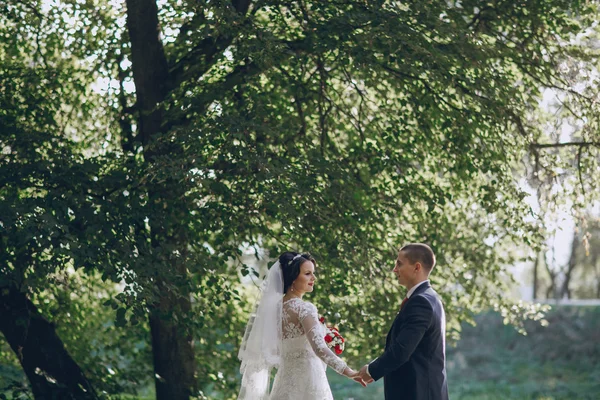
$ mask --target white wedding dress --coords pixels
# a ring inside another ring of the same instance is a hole
[[[297,298],[293,298],[283,303],[282,325],[283,341],[281,358],[281,363],[277,371],[269,399],[274,400],[334,400],[332,395],[325,371],[328,365],[338,373],[342,374],[347,366],[345,362],[334,354],[327,346],[324,337],[326,332],[324,325],[320,323],[316,307],[312,304]]]

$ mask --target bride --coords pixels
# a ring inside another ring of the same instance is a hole
[[[258,303],[255,313],[250,317],[238,356],[241,361],[242,386],[237,400],[333,400],[333,398],[325,372],[327,365],[338,373],[365,385],[358,377],[357,372],[350,368],[328,348],[324,340],[325,327],[320,323],[316,307],[312,304],[302,300],[303,294],[314,291],[315,275],[315,261],[310,254],[287,252],[281,255],[276,263],[271,267],[262,287],[262,296]],[[269,379],[273,367],[278,369],[269,395]]]

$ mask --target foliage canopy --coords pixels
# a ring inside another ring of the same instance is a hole
[[[61,0],[51,3],[1,3],[0,24],[0,210],[0,284],[17,286],[34,297],[48,297],[64,274],[101,276],[100,291],[120,282],[122,290],[104,303],[116,310],[116,326],[137,325],[166,292],[180,299],[192,299],[190,309],[161,310],[197,338],[198,385],[235,389],[236,350],[248,308],[247,276],[257,274],[249,255],[264,263],[286,249],[309,250],[319,261],[320,286],[311,300],[329,315],[338,312],[351,344],[346,353],[355,362],[376,355],[395,310],[399,294],[390,274],[397,248],[406,242],[429,242],[439,257],[432,280],[446,304],[449,330],[455,335],[473,312],[490,307],[500,310],[508,322],[541,317],[537,307],[514,303],[506,295],[510,278],[507,267],[532,254],[513,252],[514,246],[538,249],[543,236],[519,184],[520,164],[540,136],[528,127],[528,119],[537,105],[542,87],[569,89],[559,67],[565,59],[585,58],[564,42],[587,27],[595,4],[559,0],[474,2],[316,1],[160,1],[157,8],[152,1]],[[136,54],[135,19],[160,30],[160,39],[147,37],[160,62],[144,65]],[[160,94],[160,101],[148,101],[150,88]],[[68,348],[81,337],[64,334]],[[580,107],[591,111],[592,105],[581,101]],[[141,85],[141,73],[151,84]]]

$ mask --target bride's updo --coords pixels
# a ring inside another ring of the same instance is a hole
[[[308,253],[285,252],[279,256],[279,262],[282,270],[284,281],[284,293],[286,293],[292,284],[296,279],[300,273],[300,266],[306,261],[311,261],[316,267],[316,262],[314,258]]]

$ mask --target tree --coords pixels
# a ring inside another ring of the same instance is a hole
[[[236,360],[213,347],[204,350],[201,338],[218,333],[223,340],[214,346],[236,347],[246,305],[237,274],[252,275],[252,270],[243,260],[243,248],[272,257],[287,248],[308,249],[318,257],[327,290],[319,291],[314,299],[329,313],[345,309],[343,322],[355,334],[349,356],[364,359],[374,340],[382,346],[384,320],[394,314],[394,307],[380,307],[397,299],[388,275],[397,247],[407,241],[428,241],[437,252],[440,266],[433,279],[443,295],[452,332],[458,333],[459,322],[485,306],[501,309],[507,321],[540,317],[537,308],[514,304],[503,296],[509,277],[505,267],[517,259],[509,246],[523,242],[533,247],[542,240],[537,226],[526,221],[529,210],[515,181],[516,165],[532,147],[533,137],[525,122],[543,84],[558,86],[562,78],[555,68],[567,51],[556,42],[580,31],[593,6],[563,1],[507,2],[449,4],[445,2],[403,3],[375,1],[319,2],[300,1],[291,3],[236,1],[199,2],[128,0],[125,8],[110,9],[103,3],[62,2],[50,11],[34,4],[6,4],[1,26],[6,40],[1,51],[7,54],[19,53],[16,85],[1,95],[16,106],[0,115],[10,129],[23,129],[28,136],[6,135],[1,139],[6,161],[2,176],[2,207],[13,211],[2,221],[3,273],[8,283],[34,296],[42,290],[45,275],[68,267],[99,272],[105,281],[124,282],[124,291],[105,304],[115,308],[117,325],[136,324],[147,316],[151,332],[158,399],[187,399],[212,380],[224,387],[237,385],[234,378],[219,379],[217,370],[233,371]],[[100,77],[114,83],[102,97],[88,90]],[[201,369],[196,377],[192,338],[200,339]],[[53,101],[43,111],[44,125],[36,108],[46,97]],[[44,85],[32,84],[28,74],[39,76]],[[219,314],[232,315],[231,323],[220,319]]]
[[[591,241],[595,241],[599,182],[597,173],[600,148],[598,137],[598,110],[595,103],[598,96],[597,83],[598,61],[596,49],[599,43],[597,31],[588,28],[569,41],[560,43],[565,52],[558,66],[563,75],[561,80],[555,84],[543,83],[543,104],[527,117],[525,127],[532,136],[529,153],[524,163],[527,182],[536,192],[536,206],[539,210],[539,220],[548,237],[554,237],[567,214],[575,223],[569,259],[564,262],[555,258],[556,247],[549,239],[540,249],[538,262],[534,265],[534,298],[544,297],[538,288],[545,288],[545,297],[554,299],[571,298],[574,293],[591,293],[588,289],[579,291],[592,282],[585,280],[593,276],[594,254],[589,252]],[[588,276],[582,279],[582,273]]]
[[[574,230],[568,258],[563,264],[554,260],[544,260],[542,264],[546,273],[539,276],[537,282],[538,286],[545,290],[545,296],[539,298],[560,300],[565,299],[580,299],[599,298],[600,276],[600,269],[598,249],[598,220],[591,215],[586,215],[580,222],[581,226]],[[544,252],[541,252],[542,257]]]

